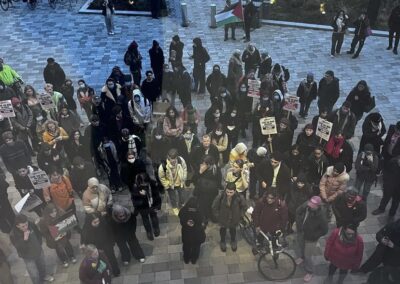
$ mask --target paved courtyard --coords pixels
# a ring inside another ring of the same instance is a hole
[[[158,40],[167,54],[171,37],[177,33],[185,44],[184,65],[191,71],[192,65],[189,59],[193,37],[201,37],[211,56],[207,71],[211,70],[213,64],[219,64],[226,74],[229,59],[234,49],[244,50],[245,44],[240,41],[223,41],[223,29],[210,29],[208,25],[211,0],[188,0],[189,28],[181,28],[179,16],[176,12],[176,3],[170,4],[174,11],[171,17],[156,20],[145,17],[115,16],[116,35],[109,37],[106,32],[103,17],[99,15],[86,15],[77,13],[84,1],[79,0],[71,12],[62,6],[53,11],[46,2],[41,2],[35,11],[29,11],[24,3],[16,3],[17,7],[1,13],[0,56],[20,74],[25,82],[32,85],[39,91],[43,88],[43,71],[47,57],[54,57],[73,81],[83,78],[98,92],[114,65],[120,65],[128,74],[128,69],[123,62],[124,52],[131,41],[135,39],[144,58],[144,72],[149,66],[148,50],[154,38]],[[271,26],[264,26],[252,33],[252,40],[260,50],[268,51],[274,61],[282,64],[290,69],[289,91],[295,92],[298,84],[309,71],[313,71],[317,80],[330,68],[340,80],[341,94],[338,106],[358,81],[363,79],[367,81],[377,102],[377,109],[382,113],[387,126],[400,118],[400,57],[386,51],[387,39],[378,37],[369,37],[358,60],[354,60],[344,54],[333,59],[329,57],[331,32]],[[249,247],[241,237],[237,253],[221,253],[218,244],[219,240],[217,226],[212,224],[207,228],[207,239],[202,248],[200,259],[196,265],[185,265],[181,258],[180,226],[177,217],[161,212],[161,236],[152,242],[147,240],[143,226],[138,226],[137,234],[147,255],[146,264],[133,263],[128,267],[122,268],[120,277],[114,279],[112,283],[249,283],[266,281],[257,273],[256,260]],[[359,230],[365,242],[364,260],[375,247],[375,234],[386,222],[386,216],[375,217],[369,214],[367,220],[362,223]],[[72,265],[67,269],[57,265],[58,261],[54,251],[46,249],[49,268],[55,273],[56,283],[78,283],[78,265]],[[11,249],[10,263],[17,284],[30,283],[23,263],[16,254],[15,250]],[[323,257],[324,240],[320,240],[315,256],[318,271],[311,283],[321,283],[327,272],[327,265]],[[368,212],[373,211],[380,199],[381,191],[379,183],[372,191],[368,201]],[[196,107],[203,113],[210,106],[208,97],[193,94]],[[294,278],[283,283],[302,283],[303,271],[299,266]],[[345,283],[362,283],[367,277],[349,275]],[[357,149],[361,135],[360,123],[357,127],[356,135],[351,141]],[[115,198],[126,205],[129,201],[128,193],[122,193]],[[20,197],[14,189],[8,189],[13,205]],[[79,250],[79,236],[74,235],[73,242],[77,254]],[[349,47],[351,38],[347,35],[343,48],[343,54]],[[221,10],[224,0],[218,0],[217,10]],[[1,234],[2,243],[8,244],[7,236]],[[299,118],[299,131],[306,121]],[[316,114],[317,107],[313,104],[311,115]],[[78,207],[82,213],[81,203],[77,199]],[[238,30],[237,38],[241,38],[242,32]]]

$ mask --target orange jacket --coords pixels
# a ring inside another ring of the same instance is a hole
[[[58,207],[63,210],[67,210],[72,204],[74,202],[72,185],[68,177],[63,176],[61,182],[57,184],[52,183],[48,188],[43,189],[43,194],[46,202],[50,202],[51,201]]]

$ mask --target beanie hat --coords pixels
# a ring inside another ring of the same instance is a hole
[[[351,102],[347,101],[345,101],[342,105],[342,106],[347,108],[351,108],[351,104],[352,106]]]
[[[319,207],[320,206],[322,202],[320,197],[318,196],[313,196],[308,202],[308,206],[311,208],[315,209]]]
[[[88,182],[88,187],[99,186],[99,182],[97,178],[93,177],[89,179]]]
[[[258,147],[256,151],[257,156],[261,157],[265,157],[267,153],[267,149],[264,147]]]
[[[325,72],[325,75],[330,75],[328,76],[334,77],[334,72],[331,70],[329,70]]]
[[[242,143],[238,143],[235,147],[234,149],[238,152],[236,153],[243,154],[246,150],[247,152],[247,146],[245,144],[241,142]]]
[[[341,162],[339,162],[334,165],[334,170],[340,174],[341,172],[342,174],[345,169],[345,165]]]

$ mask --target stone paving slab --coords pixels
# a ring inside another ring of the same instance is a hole
[[[144,58],[144,71],[149,68],[148,50],[153,39],[158,39],[166,54],[172,35],[179,34],[185,46],[183,62],[190,71],[193,63],[189,59],[193,38],[200,35],[212,58],[207,65],[207,74],[211,71],[213,64],[219,64],[223,72],[227,72],[228,59],[235,48],[242,50],[247,46],[240,40],[223,42],[223,29],[209,29],[209,6],[216,1],[191,0],[187,10],[191,25],[187,28],[180,27],[179,0],[169,2],[174,9],[171,17],[155,20],[144,17],[115,17],[116,36],[107,37],[103,16],[77,14],[84,1],[79,0],[70,12],[64,6],[52,11],[46,3],[40,3],[36,11],[28,11],[25,4],[17,3],[16,7],[5,13],[1,13],[2,28],[0,32],[0,56],[18,71],[26,83],[32,84],[37,90],[43,90],[43,71],[47,57],[53,57],[62,65],[68,77],[75,82],[83,77],[98,92],[114,65],[118,65],[128,71],[123,62],[123,54],[131,41],[135,39]],[[340,80],[341,94],[338,105],[342,103],[348,93],[359,80],[366,79],[377,101],[377,109],[383,114],[386,124],[394,123],[399,117],[400,79],[399,68],[400,58],[385,50],[387,44],[386,39],[375,37],[368,38],[359,59],[355,60],[344,54],[333,59],[329,57],[331,32],[267,25],[252,32],[252,39],[259,49],[268,51],[274,62],[281,63],[290,69],[291,77],[288,85],[290,92],[295,92],[299,83],[309,71],[313,71],[318,81],[327,69],[332,69]],[[217,226],[211,223],[207,230],[207,239],[202,248],[200,259],[196,265],[184,264],[181,259],[180,228],[177,218],[166,213],[168,207],[163,203],[161,218],[161,236],[152,242],[147,240],[144,228],[139,217],[137,235],[147,256],[145,265],[134,262],[128,267],[122,267],[121,277],[115,278],[112,283],[237,283],[260,283],[265,281],[257,272],[256,260],[245,241],[239,236],[239,250],[235,253],[229,250],[223,254],[218,247],[219,238]],[[72,265],[67,269],[60,267],[54,251],[45,249],[50,271],[55,271],[56,283],[79,283],[77,271],[79,265]],[[360,232],[366,241],[364,259],[370,255],[375,245],[374,234],[387,221],[385,216],[374,217],[369,213],[367,220],[360,225]],[[30,283],[24,265],[14,252],[9,258],[16,283]],[[322,239],[316,252],[317,274],[311,283],[321,283],[327,272],[327,265],[321,254],[326,240]],[[369,212],[376,207],[381,197],[380,184],[371,191],[368,202]],[[209,105],[209,97],[193,94],[194,105],[204,114]],[[302,277],[304,273],[299,267],[294,278],[283,283],[303,283]],[[350,275],[345,283],[363,283],[367,277]],[[357,149],[361,133],[360,124],[351,142]],[[115,195],[118,202],[129,205],[129,194]],[[9,189],[9,196],[14,204],[20,197],[14,189]],[[79,253],[79,237],[74,235],[72,240],[75,252]],[[349,48],[351,37],[346,35],[343,53]],[[78,218],[83,216],[81,203],[77,200]],[[318,111],[314,102],[311,108],[310,118]],[[307,122],[300,118],[298,132]],[[217,12],[222,9],[224,0],[217,3]],[[242,31],[237,29],[237,38],[241,38]],[[1,234],[2,240],[7,238]]]

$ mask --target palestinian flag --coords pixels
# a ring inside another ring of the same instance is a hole
[[[238,2],[233,4],[230,7],[219,13],[215,15],[216,22],[218,27],[228,24],[233,23],[239,22],[243,22],[243,9],[241,3],[241,1]]]

